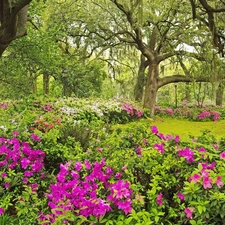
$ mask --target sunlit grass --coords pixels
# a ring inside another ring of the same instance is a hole
[[[189,139],[189,135],[196,136],[194,137],[201,135],[203,131],[208,130],[218,139],[222,138],[220,137],[225,137],[225,120],[220,121],[216,122],[211,121],[209,122],[198,122],[179,119],[171,118],[161,118],[157,117],[150,122],[151,126],[153,125],[157,126],[160,133],[167,134],[179,135],[183,140],[185,140]]]

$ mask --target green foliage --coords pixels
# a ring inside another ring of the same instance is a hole
[[[99,99],[79,99],[75,98],[61,99],[41,99],[29,98],[16,103],[14,102],[2,103],[0,111],[1,115],[1,137],[10,138],[16,138],[22,142],[26,141],[34,150],[41,149],[46,153],[44,175],[41,180],[39,175],[29,178],[28,185],[22,182],[23,176],[23,170],[19,168],[11,170],[6,168],[0,172],[0,181],[2,185],[0,189],[1,200],[0,207],[6,211],[0,217],[0,222],[11,224],[37,224],[39,213],[48,214],[50,210],[47,205],[46,194],[48,194],[48,187],[57,180],[56,175],[64,163],[88,160],[92,165],[104,159],[109,168],[113,168],[113,172],[118,179],[122,178],[129,181],[132,191],[132,205],[133,211],[127,215],[113,208],[113,213],[107,213],[99,219],[93,216],[86,218],[81,216],[75,218],[73,211],[66,210],[51,224],[60,224],[68,218],[71,224],[89,224],[93,223],[102,224],[204,224],[223,224],[224,216],[224,179],[225,175],[224,160],[224,138],[219,140],[206,130],[202,134],[190,136],[191,140],[181,140],[179,136],[174,136],[170,134],[163,134],[149,127],[156,122],[149,119],[141,120],[136,115],[139,111],[136,105],[111,100],[106,102]],[[104,186],[99,186],[99,194],[104,193]],[[30,184],[38,184],[37,192]],[[200,176],[195,183],[192,176]],[[5,186],[6,182],[11,186],[8,190]],[[0,153],[0,163],[4,156]],[[113,120],[113,115],[119,116]],[[7,177],[3,174],[7,170]],[[114,124],[118,121],[122,124]],[[180,196],[181,192],[184,197]]]

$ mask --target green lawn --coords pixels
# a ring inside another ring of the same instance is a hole
[[[153,125],[157,126],[160,133],[167,134],[180,135],[180,136],[184,141],[184,139],[188,139],[189,135],[198,136],[203,132],[200,131],[208,130],[219,139],[222,137],[225,137],[225,120],[220,121],[216,122],[197,122],[191,121],[172,118],[161,118],[157,117],[151,121],[151,126]]]

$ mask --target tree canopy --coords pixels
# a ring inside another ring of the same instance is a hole
[[[1,61],[2,65],[9,65],[0,71],[0,79],[6,83],[11,83],[14,78],[19,82],[23,79],[34,92],[41,77],[43,77],[43,93],[48,94],[50,81],[63,93],[69,95],[83,96],[96,95],[106,77],[116,82],[122,91],[117,92],[129,97],[131,92],[135,92],[135,99],[143,102],[144,107],[149,108],[153,115],[158,90],[168,84],[182,82],[211,82],[216,88],[223,85],[224,71],[216,68],[223,64],[224,48],[224,2],[220,0],[213,1],[200,0],[196,1],[190,0],[167,1],[157,0],[153,1],[143,0],[75,0],[60,1],[50,0],[46,2],[18,0],[16,2],[2,1],[0,6],[0,50],[1,56],[5,50],[4,56]],[[180,68],[168,74],[167,64],[176,65]],[[4,74],[11,74],[11,82]],[[27,34],[27,28],[29,33],[26,37],[14,40]],[[19,70],[15,65],[19,63],[21,66]],[[67,71],[66,75],[61,71]]]

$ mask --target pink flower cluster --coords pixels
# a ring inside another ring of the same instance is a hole
[[[217,176],[217,177],[213,182],[213,179],[209,177],[210,171],[215,169],[216,163],[217,162],[214,162],[210,164],[206,163],[200,163],[200,164],[202,168],[200,172],[200,174],[196,173],[192,175],[189,179],[190,183],[192,180],[195,184],[196,183],[198,182],[202,184],[204,189],[211,188],[212,188],[212,184],[214,183],[219,187],[217,188],[221,188],[224,184],[222,181],[222,176]]]
[[[156,126],[152,126],[151,129],[152,133],[159,137],[162,141],[163,140],[163,142],[162,142],[159,144],[157,143],[152,146],[160,152],[163,153],[165,152],[164,144],[165,145],[164,141],[170,141],[175,141],[175,143],[178,143],[180,141],[180,137],[179,136],[175,136],[175,138],[173,135],[167,134],[165,137],[164,134],[158,132],[158,128]]]
[[[24,142],[20,143],[18,139],[14,137],[14,138],[10,139],[0,138],[0,157],[1,155],[0,168],[4,169],[2,168],[9,169],[15,169],[17,168],[24,172],[24,177],[31,177],[36,173],[40,172],[44,166],[44,162],[45,154],[42,150],[35,150],[31,149],[28,142]],[[37,136],[34,137],[38,138]]]
[[[174,114],[174,113],[173,109],[169,108],[163,108],[159,106],[156,105],[155,108],[155,114],[165,115],[169,114],[167,115],[173,116]]]
[[[211,111],[204,111],[200,113],[197,117],[201,120],[203,120],[203,119],[212,117],[214,121],[218,121],[221,115],[221,113],[215,111],[209,112]]]
[[[24,142],[20,143],[18,139],[14,136],[17,136],[19,132],[14,132],[13,135],[14,137],[12,139],[0,138],[0,171],[4,172],[0,172],[2,180],[2,186],[6,189],[10,189],[10,182],[7,182],[8,178],[8,174],[9,170],[15,170],[22,173],[23,171],[23,176],[20,181],[25,184],[29,184],[29,178],[36,174],[40,174],[40,179],[44,173],[40,173],[42,169],[44,168],[44,163],[45,153],[40,150],[34,150],[30,147],[28,142]],[[30,183],[29,185],[35,193],[36,192],[38,184],[34,183]],[[4,208],[0,208],[0,216],[4,212]],[[35,135],[34,137],[39,140],[39,137]]]
[[[186,216],[188,219],[192,219],[194,210],[194,207],[187,207],[187,209],[186,207],[184,211],[186,215]]]
[[[0,108],[5,109],[3,110],[7,109],[7,108],[9,104],[10,103],[5,102],[4,103],[0,103]]]
[[[143,112],[141,110],[134,106],[128,103],[123,103],[122,108],[124,110],[130,115],[133,116],[137,116],[139,119],[142,115],[143,117]]]
[[[214,121],[218,121],[221,115],[221,113],[216,111],[213,111],[212,108],[204,109],[205,110],[199,113],[199,109],[201,110],[203,109],[197,108],[187,108],[189,107],[183,108],[179,108],[172,110],[174,109],[168,108],[163,108],[159,106],[155,106],[155,115],[165,116],[170,115],[168,116],[183,117],[190,119],[194,119],[197,117],[198,120],[203,120],[207,118]],[[196,110],[198,111],[197,116],[196,114]]]
[[[130,185],[128,181],[118,180],[121,175],[114,174],[114,168],[106,167],[104,158],[101,162],[95,162],[94,164],[90,164],[88,160],[85,160],[84,163],[78,162],[74,163],[68,162],[64,165],[60,164],[60,171],[56,177],[58,182],[50,185],[50,193],[47,195],[48,199],[48,204],[52,212],[56,212],[51,214],[45,215],[41,212],[40,220],[48,220],[52,223],[61,214],[66,211],[71,211],[77,215],[81,215],[86,217],[93,216],[97,218],[104,215],[108,212],[112,210],[112,205],[113,205],[122,210],[126,214],[130,213],[132,209],[131,204],[132,206],[131,198],[132,190],[130,189]]]
[[[185,149],[182,149],[178,151],[178,156],[183,157],[189,162],[194,162],[194,153],[190,148],[186,147]]]

